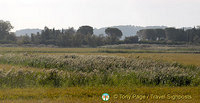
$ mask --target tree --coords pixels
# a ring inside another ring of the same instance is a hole
[[[74,35],[73,38],[72,46],[77,47],[79,47],[84,44],[83,41],[83,37],[84,35],[78,33]]]
[[[182,29],[168,28],[165,29],[166,39],[169,41],[186,41],[187,40],[187,36],[184,30]]]
[[[10,30],[14,28],[13,27],[10,23],[11,22],[7,21],[0,20],[0,40],[6,39],[4,38],[6,37],[4,36],[9,35]]]
[[[142,40],[151,41],[155,41],[157,38],[156,31],[153,29],[145,29],[138,31],[137,34],[141,41]]]
[[[89,26],[83,26],[79,27],[79,29],[77,31],[77,33],[85,35],[89,34],[92,35],[93,33],[93,27]]]
[[[138,36],[132,36],[128,37],[125,37],[124,42],[125,43],[129,43],[127,44],[133,43],[137,43],[138,41]]]
[[[5,41],[6,39],[7,43],[16,43],[17,39],[16,40],[16,35],[12,32],[10,33],[9,34],[5,36]]]
[[[59,45],[60,46],[69,47],[73,46],[72,42],[73,44],[73,38],[76,32],[74,28],[72,27],[73,28],[63,29],[62,29],[61,33],[57,39],[58,39]]]
[[[76,31],[73,27],[69,27],[69,28],[65,30],[61,30],[64,31],[65,35],[66,34],[72,35],[76,33]]]
[[[163,29],[155,29],[155,33],[157,41],[158,40],[165,40],[166,39],[165,30]]]
[[[41,36],[40,32],[37,32],[37,34],[31,34],[31,43],[36,44],[40,44],[41,42]]]
[[[31,38],[26,34],[27,35],[20,36],[18,39],[17,43],[20,44],[30,44],[31,42]]]
[[[107,28],[105,31],[105,32],[108,36],[108,41],[112,44],[117,43],[118,40],[119,42],[119,40],[122,36],[123,35],[121,31],[122,30],[120,30],[117,28]]]
[[[47,44],[47,40],[51,39],[50,38],[50,29],[49,28],[45,26],[44,28],[45,29],[41,31],[41,40],[42,42],[40,43]]]
[[[189,29],[185,31],[187,36],[187,41],[190,43],[200,43],[200,29],[192,28],[193,29]]]

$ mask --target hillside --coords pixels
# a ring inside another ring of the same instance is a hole
[[[18,30],[15,32],[16,36],[27,35],[25,34],[30,35],[33,34],[31,33],[37,34],[37,32],[41,32],[41,29],[20,29],[22,30]]]

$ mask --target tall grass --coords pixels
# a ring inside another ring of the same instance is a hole
[[[158,85],[181,86],[190,86],[188,85],[196,86],[200,85],[200,71],[199,67],[191,66],[186,67],[177,63],[169,63],[161,61],[149,59],[141,58],[134,58],[110,56],[78,55],[60,55],[62,56],[54,55],[46,55],[30,54],[25,53],[21,54],[5,54],[0,57],[0,63],[25,66],[47,69],[42,72],[18,71],[9,70],[9,72],[1,71],[0,74],[2,76],[1,81],[1,87],[18,87],[41,86],[59,87],[82,86],[99,86],[103,85],[114,86],[120,86],[124,85],[128,86],[145,85]]]

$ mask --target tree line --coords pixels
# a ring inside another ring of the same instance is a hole
[[[73,27],[67,29],[57,30],[53,28],[54,29],[48,29],[50,28],[46,27],[40,32],[42,33],[32,34],[31,35],[31,36],[27,43],[36,44],[43,44],[47,45],[51,44],[52,45],[56,45],[62,47],[84,47],[82,46],[95,47],[105,45],[119,44],[123,42],[125,42],[120,40],[123,34],[122,33],[119,29],[115,28],[107,28],[104,32],[108,35],[104,36],[103,34],[99,35],[94,35],[93,31],[93,27],[89,26],[82,26],[77,29],[76,31]],[[28,36],[25,37],[28,38]],[[21,43],[24,44],[24,43],[25,42]],[[24,41],[23,39],[22,41]]]
[[[28,44],[33,44],[37,45],[41,44],[48,45],[53,45],[63,47],[95,47],[104,45],[123,44],[139,43],[143,43],[147,40],[147,43],[157,43],[162,42],[166,43],[173,42],[178,43],[176,42],[193,43],[200,43],[200,27],[184,30],[184,28],[182,29],[171,28],[159,29],[145,29],[138,31],[136,36],[131,36],[127,37],[126,36],[124,40],[120,40],[123,34],[118,28],[108,28],[104,31],[107,35],[104,36],[103,34],[99,35],[95,35],[93,32],[93,27],[89,26],[83,26],[79,27],[76,31],[73,27],[66,29],[59,30],[54,28],[51,29],[47,27],[45,27],[42,31],[35,34],[31,34],[31,36],[27,35],[20,36],[16,36],[14,32],[10,32],[13,27],[9,21],[6,21],[0,20],[0,44],[21,44],[19,45]]]
[[[193,27],[195,28],[185,30],[184,28],[180,29],[173,28],[157,29],[144,29],[137,32],[137,36],[139,37],[140,41],[150,41],[148,42],[157,41],[173,42],[177,42],[194,43],[200,43],[200,27]]]
[[[38,45],[41,44],[50,45],[54,45],[62,47],[82,47],[84,46],[93,47],[105,45],[119,44],[124,43],[134,43],[138,41],[138,38],[133,36],[127,37],[126,36],[125,40],[120,40],[123,34],[118,28],[107,28],[104,32],[108,35],[104,36],[103,34],[99,35],[94,35],[93,31],[93,27],[89,26],[82,26],[77,29],[79,30],[76,30],[72,27],[71,27],[67,29],[57,30],[54,28],[51,29],[47,27],[44,27],[44,29],[42,31],[35,34],[31,34],[31,36],[27,35],[20,36],[18,37],[12,32],[9,31],[14,28],[13,27],[8,21],[6,21],[0,20],[0,43],[3,44],[1,43],[8,44],[6,43],[17,44],[34,44]]]

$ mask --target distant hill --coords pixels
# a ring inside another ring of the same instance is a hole
[[[20,29],[22,30],[18,30],[15,32],[16,36],[27,35],[25,34],[30,35],[33,34],[31,33],[37,34],[37,32],[41,32],[41,29]]]
[[[153,29],[162,28],[163,29],[167,27],[168,26],[148,26],[144,27],[140,26],[124,25],[120,26],[113,26],[111,27],[117,28],[121,30],[123,34],[122,38],[124,38],[128,36],[132,36],[136,35],[137,31],[144,29]],[[100,34],[107,35],[105,33],[105,29],[109,27],[104,27],[99,29],[94,29],[94,34],[98,35]]]
[[[122,39],[128,36],[132,36],[136,35],[137,31],[141,30],[142,29],[152,29],[161,28],[163,29],[167,27],[165,26],[150,26],[144,27],[140,26],[126,25],[123,25],[119,26],[113,26],[111,27],[117,28],[121,30],[123,34]],[[21,29],[23,30],[18,30],[15,32],[17,36],[24,35],[31,35],[31,33],[37,34],[35,33],[40,32],[41,32],[41,29]],[[106,35],[105,33],[105,29],[109,27],[104,27],[102,28],[97,29],[95,28],[94,30],[94,34],[98,35],[101,34]]]

